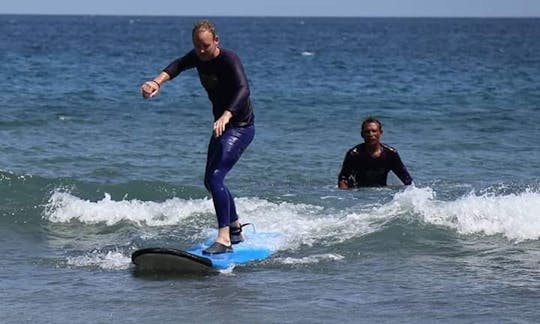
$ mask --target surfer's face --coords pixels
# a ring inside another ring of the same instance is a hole
[[[215,36],[209,31],[204,30],[194,33],[193,38],[193,42],[195,50],[197,55],[201,61],[208,61],[213,59],[219,55],[218,40],[218,36]]]
[[[378,144],[380,140],[381,134],[382,136],[382,131],[377,123],[373,122],[370,122],[365,124],[362,130],[362,136],[364,139],[365,143],[370,144]]]

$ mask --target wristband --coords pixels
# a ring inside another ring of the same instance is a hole
[[[158,83],[158,82],[154,80],[150,80],[150,82],[152,82],[158,85],[158,88],[160,88],[160,83]]]

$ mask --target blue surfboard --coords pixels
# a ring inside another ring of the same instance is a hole
[[[169,273],[182,274],[196,274],[218,272],[221,270],[231,269],[238,265],[261,260],[268,258],[273,252],[270,247],[259,244],[255,245],[244,242],[233,246],[233,252],[213,255],[206,255],[201,252],[214,241],[210,239],[204,243],[194,246],[187,250],[164,247],[157,247],[145,248],[135,251],[132,255],[132,261],[135,265],[136,271],[143,272]]]

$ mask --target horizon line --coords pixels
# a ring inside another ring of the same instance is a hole
[[[364,16],[344,15],[308,15],[304,16],[296,15],[260,15],[256,14],[250,15],[231,15],[227,14],[211,15],[187,14],[183,15],[167,14],[122,14],[100,13],[0,13],[0,16],[91,16],[114,17],[189,17],[189,18],[196,17],[225,18],[342,18],[346,19],[353,18],[389,18],[393,19],[398,18],[427,19],[439,19],[443,18],[456,19],[538,19],[540,16],[519,16],[515,15],[501,16],[476,16],[432,15],[395,15],[368,15]]]

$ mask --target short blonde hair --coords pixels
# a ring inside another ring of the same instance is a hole
[[[215,26],[211,21],[207,20],[199,20],[195,25],[192,30],[192,37],[194,37],[197,33],[206,31],[210,32],[213,36],[214,38],[217,36],[215,28]]]

